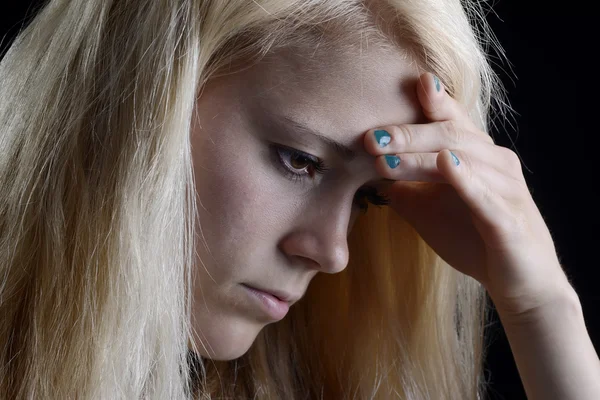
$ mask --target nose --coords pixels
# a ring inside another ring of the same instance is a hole
[[[281,240],[280,248],[288,258],[303,265],[308,268],[331,274],[343,271],[347,266],[349,259],[349,251],[347,238],[351,223],[354,219],[353,201],[351,197],[342,201],[321,201],[322,206],[316,207],[315,211],[303,213],[300,217],[298,225]],[[327,203],[332,204],[327,207]]]

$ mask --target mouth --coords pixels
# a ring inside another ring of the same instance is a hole
[[[257,306],[261,308],[265,314],[269,316],[273,320],[279,320],[283,319],[289,310],[291,303],[285,300],[285,295],[277,291],[278,295],[270,291],[266,291],[246,284],[241,284],[246,290]]]
[[[291,305],[299,300],[302,296],[302,294],[292,294],[292,293],[275,289],[268,289],[258,285],[243,283],[242,285],[260,292],[262,292],[273,297],[279,301],[288,303],[288,305]]]

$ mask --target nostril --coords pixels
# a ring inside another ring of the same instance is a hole
[[[304,267],[311,269],[315,269],[320,270],[321,268],[320,264],[310,258],[302,256],[296,256],[300,261]]]

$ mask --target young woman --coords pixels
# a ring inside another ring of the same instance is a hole
[[[484,49],[490,45],[502,54],[483,18],[483,6],[473,1],[441,0],[50,0],[14,42],[0,66],[0,398],[115,399],[251,398],[270,399],[479,399],[485,392],[482,369],[487,292],[498,309],[529,399],[600,399],[600,363],[587,333],[579,301],[560,265],[548,230],[528,191],[517,155],[493,142],[488,133],[491,111],[509,111]]]

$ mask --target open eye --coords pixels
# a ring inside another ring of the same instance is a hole
[[[314,179],[315,175],[322,174],[329,169],[325,165],[324,161],[318,158],[303,152],[283,146],[277,145],[272,145],[274,151],[277,157],[278,162],[288,177],[292,179],[301,179],[307,177]]]
[[[316,165],[315,161],[311,160],[307,156],[296,151],[289,151],[281,153],[283,161],[285,166],[287,166],[294,171],[307,172],[313,177],[312,169]],[[307,170],[311,167],[311,171]]]
[[[315,175],[321,175],[329,169],[323,160],[309,154],[285,146],[272,144],[271,148],[276,156],[276,163],[282,170],[288,178],[294,181],[306,178],[314,179]],[[378,193],[376,188],[372,187],[363,187],[357,191],[354,197],[354,202],[360,210],[366,212],[369,203],[379,206],[388,205],[390,201],[388,197]]]

